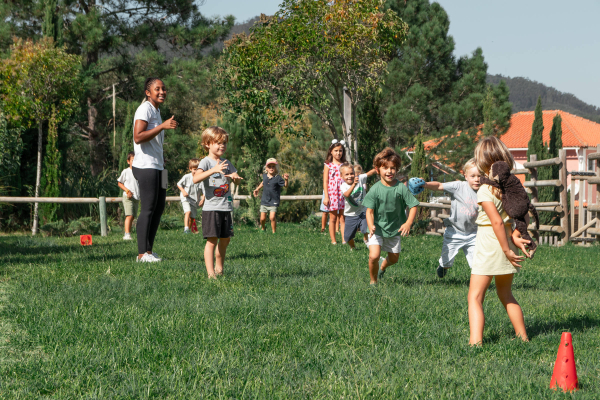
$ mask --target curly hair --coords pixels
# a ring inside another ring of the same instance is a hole
[[[390,147],[386,147],[386,148],[375,156],[373,163],[373,167],[379,170],[380,167],[385,166],[392,164],[398,169],[401,167],[401,159],[399,155]]]

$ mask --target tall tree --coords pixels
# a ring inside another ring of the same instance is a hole
[[[428,164],[429,164],[423,141],[423,135],[419,134],[416,138],[416,141],[414,147],[414,152],[412,157],[411,166],[410,177],[420,177],[428,181]],[[417,221],[422,221],[428,218],[429,210],[425,208],[419,207],[417,215]],[[415,197],[421,202],[426,202],[429,196],[429,190],[425,190]],[[420,226],[416,226],[416,229],[420,229]]]
[[[561,116],[557,113],[553,119],[553,124],[550,133],[549,154],[549,158],[554,158],[559,157],[559,151],[563,148],[562,137],[562,120]],[[551,167],[551,179],[560,179],[560,165],[555,165]],[[555,187],[553,191],[553,196],[552,201],[560,201],[560,188]],[[556,218],[554,220],[558,223],[560,219]]]
[[[62,172],[61,168],[62,160],[62,156],[58,148],[58,125],[60,121],[57,118],[56,108],[53,105],[48,123],[48,138],[46,148],[46,153],[44,157],[44,168],[45,172],[42,180],[43,192],[44,197],[60,197],[61,193],[60,188]],[[60,204],[46,203],[42,209],[42,215],[45,222],[52,222],[56,220],[60,208]]]
[[[57,0],[45,0],[44,11],[44,18],[42,24],[42,35],[45,37],[51,37],[58,46],[62,46],[63,42],[62,38],[63,22],[62,16],[60,15],[60,11]]]
[[[0,187],[3,187],[7,192],[11,192],[14,187],[18,185],[19,179],[19,172],[21,161],[21,155],[23,150],[22,127],[12,128],[9,127],[4,113],[0,110]]]
[[[54,46],[52,39],[46,38],[38,42],[17,40],[11,49],[10,58],[5,62],[0,70],[1,79],[4,83],[1,88],[3,105],[12,119],[21,121],[29,126],[35,122],[38,127],[38,143],[35,197],[39,197],[41,183],[42,161],[43,123],[51,118],[54,108],[56,111],[56,119],[68,118],[77,108],[79,95],[78,89],[81,85],[80,74],[81,58],[75,55],[67,54],[64,48],[58,48]],[[36,235],[38,226],[39,203],[35,203],[32,227],[32,233]]]
[[[541,97],[538,98],[534,114],[534,121],[532,127],[532,133],[530,139],[528,143],[527,156],[527,160],[531,162],[530,157],[532,154],[536,154],[538,160],[544,159],[541,157],[544,153],[543,149],[545,146],[543,140],[543,132],[544,128],[543,121],[543,114],[542,110]]]
[[[387,61],[403,40],[407,27],[393,11],[384,9],[382,0],[366,0],[359,2],[351,0],[343,0],[332,2],[325,0],[285,0],[273,17],[262,16],[249,35],[237,35],[229,42],[225,51],[223,76],[229,101],[245,101],[254,93],[266,93],[258,101],[267,101],[279,108],[295,111],[298,119],[307,107],[316,114],[337,138],[337,121],[341,121],[342,130],[346,143],[354,143],[349,148],[355,161],[358,148],[356,130],[351,133],[344,119],[344,86],[353,108],[357,106],[365,96],[378,91],[387,70]]]
[[[393,147],[410,145],[421,128],[426,138],[442,138],[434,150],[440,162],[459,166],[471,156],[477,140],[478,126],[483,123],[483,101],[486,95],[486,65],[481,48],[476,49],[471,56],[465,56],[458,59],[453,55],[455,48],[454,40],[448,33],[450,21],[446,12],[438,3],[427,0],[387,0],[386,5],[396,12],[409,27],[406,40],[399,48],[394,59],[389,65],[389,74],[385,82],[384,97],[385,122],[388,130],[389,142]],[[508,128],[512,108],[508,100],[508,89],[504,83],[491,87],[495,104],[490,112],[494,127],[494,134],[501,134]]]

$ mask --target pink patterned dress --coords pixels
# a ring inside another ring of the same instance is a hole
[[[330,203],[328,207],[324,207],[329,211],[343,210],[345,206],[344,198],[341,190],[342,178],[341,180],[340,168],[341,164],[328,163],[324,164],[329,168],[328,191],[329,199]]]

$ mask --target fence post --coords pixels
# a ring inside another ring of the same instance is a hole
[[[596,184],[596,204],[600,206],[600,184]],[[598,178],[600,178],[600,160],[596,158],[596,166],[595,170],[597,179]],[[596,224],[596,229],[600,229],[600,212],[596,211],[595,213],[595,217],[597,221]],[[596,152],[600,153],[600,143],[598,146],[597,144]]]
[[[531,202],[538,202],[538,191],[537,187],[534,186],[530,188],[532,196]],[[530,172],[530,181],[532,182],[536,182],[537,180],[537,168],[533,167],[534,168],[529,168]],[[539,230],[534,230],[533,235],[536,241],[541,244],[540,239]],[[531,154],[529,162],[533,162],[537,161],[537,155],[535,154]]]
[[[566,235],[562,239],[562,245],[569,242],[571,232],[569,230],[569,219],[567,213],[567,163],[566,150],[562,148],[559,152],[559,157],[562,164],[559,174],[559,179],[562,185],[562,188],[560,192],[560,202],[563,209],[563,215],[562,213],[560,224],[564,231]]]
[[[99,210],[100,216],[101,232],[101,236],[104,236],[103,237],[107,236],[107,220],[106,203],[106,199],[104,196],[100,196],[102,197],[99,197]]]

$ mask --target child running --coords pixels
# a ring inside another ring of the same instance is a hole
[[[288,186],[289,174],[284,174],[282,178],[279,174],[278,163],[275,158],[269,158],[266,163],[264,169],[263,180],[257,188],[253,192],[254,197],[258,197],[258,192],[262,187],[263,191],[261,199],[260,214],[261,212],[260,221],[261,227],[263,232],[266,232],[266,225],[267,213],[269,213],[271,223],[272,233],[276,234],[276,215],[278,207],[280,203],[280,196],[282,188],[287,188]]]
[[[326,157],[323,178],[324,195],[323,204],[329,215],[329,231],[332,245],[337,245],[336,238],[336,226],[339,218],[341,232],[344,233],[344,217],[343,212],[345,203],[343,194],[341,188],[342,181],[339,169],[346,157],[344,142],[334,139],[328,150]]]
[[[459,181],[444,183],[432,181],[422,184],[426,189],[449,192],[451,199],[450,217],[444,220],[445,230],[443,241],[442,252],[436,272],[439,278],[443,278],[451,267],[458,252],[462,249],[471,268],[475,246],[475,242],[477,230],[476,220],[478,207],[477,202],[477,192],[480,186],[480,173],[475,163],[475,159],[471,158],[463,167],[463,171],[466,181]]]
[[[376,155],[373,164],[381,180],[374,185],[365,197],[363,204],[367,209],[366,216],[370,234],[369,245],[369,260],[370,284],[375,285],[383,276],[387,267],[394,264],[398,261],[401,248],[401,236],[407,236],[414,221],[419,202],[410,192],[407,187],[396,178],[396,174],[401,165],[401,160],[398,154],[392,149],[388,147]],[[386,259],[380,259],[381,250],[388,253]],[[407,219],[405,211],[407,207],[411,208]]]
[[[123,190],[123,204],[125,212],[125,225],[124,223],[125,232],[123,240],[132,240],[130,233],[133,221],[137,214],[139,201],[139,186],[137,181],[133,175],[132,168],[132,164],[135,156],[135,152],[128,152],[127,161],[129,167],[123,170],[120,176],[117,180],[119,188]]]
[[[188,166],[190,173],[183,176],[177,184],[177,186],[180,191],[180,198],[184,214],[184,234],[190,234],[190,227],[194,225],[197,217],[197,209],[203,205],[204,201],[204,196],[202,190],[202,185],[199,183],[193,183],[193,175],[198,168],[200,160],[196,158],[189,160]]]
[[[482,346],[485,318],[483,308],[483,304],[486,292],[493,278],[495,278],[496,292],[507,312],[517,337],[524,341],[528,341],[522,310],[512,293],[511,288],[514,274],[518,272],[521,267],[520,263],[525,257],[517,255],[517,246],[525,250],[525,245],[528,241],[520,238],[519,231],[512,235],[511,228],[511,219],[503,209],[500,191],[484,183],[477,192],[477,200],[479,205],[476,223],[478,227],[468,295],[468,310],[470,330],[470,346]],[[513,167],[514,161],[507,147],[496,137],[492,136],[483,139],[479,142],[475,150],[476,164],[482,174],[488,174],[493,163],[503,161]]]
[[[345,242],[349,244],[351,251],[355,249],[354,237],[359,229],[364,236],[365,245],[368,241],[368,227],[366,219],[366,209],[362,204],[366,194],[366,186],[367,178],[375,174],[377,170],[373,169],[364,175],[362,172],[362,167],[356,163],[355,167],[348,163],[345,163],[340,166],[340,171],[343,181],[341,188],[344,196],[345,206],[344,210],[345,228],[343,233]]]
[[[208,127],[202,134],[201,139],[202,144],[209,152],[208,156],[202,159],[193,177],[193,183],[202,182],[205,201],[202,213],[202,231],[204,237],[207,241],[204,252],[204,258],[209,279],[215,279],[223,274],[227,246],[234,234],[231,213],[233,209],[233,199],[230,192],[230,181],[233,181],[236,185],[240,183],[242,179],[237,173],[236,169],[231,162],[220,157],[226,152],[229,135],[224,129],[216,126]]]

